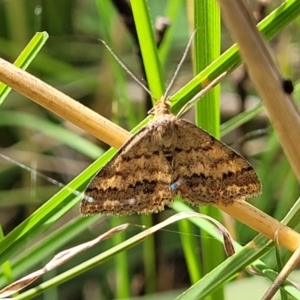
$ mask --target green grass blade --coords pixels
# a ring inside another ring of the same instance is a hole
[[[259,104],[253,108],[243,112],[223,123],[220,128],[221,130],[221,136],[224,136],[235,129],[249,121],[259,114],[264,110],[264,107],[262,103]]]
[[[36,33],[34,36],[21,53],[15,62],[14,65],[20,68],[25,70],[36,56],[39,52],[47,40],[49,36],[46,32],[42,32],[40,33]],[[5,84],[0,82],[0,106],[4,100],[11,90],[11,88],[6,85]]]
[[[181,244],[183,251],[188,270],[189,276],[191,283],[196,283],[202,276],[200,260],[195,250],[198,246],[198,242],[197,244],[198,237],[196,238],[193,234],[193,228],[191,222],[187,220],[183,220],[178,223],[178,227],[181,234],[180,233]],[[202,248],[201,251],[202,253]]]
[[[2,278],[6,280],[7,283],[11,283],[13,280],[13,273],[12,271],[13,267],[9,261],[7,261],[2,264],[2,271]],[[4,237],[2,228],[0,225],[0,242]]]
[[[148,8],[147,1],[143,0],[133,0],[131,4],[132,9],[137,30],[138,37],[146,73],[147,79],[148,84],[150,89],[156,100],[160,99],[163,94],[165,89],[164,84],[163,73],[159,59],[153,31],[152,25],[149,14]]]
[[[212,62],[220,56],[220,11],[217,3],[209,1],[203,1],[199,0],[195,2],[195,29],[197,30],[195,38],[195,45],[194,62],[195,74],[198,74],[202,71]],[[209,92],[199,101],[195,104],[196,123],[202,128],[208,131],[209,133],[218,138],[220,129],[220,88],[218,86]]]
[[[129,271],[130,267],[128,264],[128,255],[127,251],[122,251],[119,253],[114,257],[116,278],[116,298],[129,298],[130,296],[130,284]],[[113,241],[113,246],[115,246],[121,244],[126,239],[126,235],[125,232],[120,232],[119,234],[115,235],[112,237]],[[112,228],[120,225],[125,222],[125,218],[124,217],[121,217],[117,218],[112,218],[110,224]]]
[[[198,74],[220,55],[220,42],[221,38],[220,19],[220,10],[217,2],[209,1],[203,1],[195,1],[194,12],[195,27],[197,30],[195,40],[194,63],[195,73]],[[199,101],[195,104],[196,124],[198,125],[217,138],[220,136],[220,87],[218,86],[209,92]],[[215,240],[207,238],[207,234],[205,232],[201,232],[201,247],[203,259],[202,258],[204,274],[212,270],[224,260],[224,254],[222,246]],[[200,207],[200,212],[208,215],[217,220],[221,220],[221,214],[219,210],[212,206]],[[220,288],[208,297],[208,299],[224,299],[224,291]]]

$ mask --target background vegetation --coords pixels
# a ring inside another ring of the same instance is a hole
[[[138,78],[145,78],[134,39],[125,27],[123,18],[117,8],[122,1],[99,0],[71,1],[35,1],[9,0],[0,3],[0,56],[12,63],[37,31],[46,31],[50,37],[27,70],[31,73],[123,127],[130,130],[146,117],[146,113],[151,104],[148,97],[111,56],[99,39],[105,40]],[[126,232],[102,243],[41,278],[39,283],[48,282],[51,288],[38,295],[41,291],[34,291],[20,299],[30,298],[71,299],[111,299],[150,295],[157,293],[156,297],[173,299],[200,279],[216,262],[207,262],[211,253],[221,261],[225,258],[220,243],[189,222],[181,222],[161,231],[129,250],[125,251],[79,275],[73,270],[74,279],[58,279],[52,284],[48,280],[55,280],[56,276],[109,249],[141,230],[138,226],[131,226]],[[62,189],[12,163],[0,159],[0,221],[4,235],[2,255],[10,262],[3,265],[0,281],[1,287],[41,267],[55,254],[61,250],[89,240],[116,225],[126,222],[148,226],[155,224],[173,214],[171,208],[152,216],[134,216],[123,218],[100,217],[80,218],[78,211],[78,199],[74,195],[55,198],[57,203],[46,217],[35,210]],[[60,182],[67,184],[107,150],[108,146],[17,93],[11,92],[2,104],[0,111],[0,152]],[[272,128],[269,123],[266,112],[262,112],[247,123],[227,133],[222,139],[251,161],[263,184],[263,194],[249,202],[280,221],[288,213],[298,197],[299,187]],[[210,32],[198,25],[193,27],[193,1],[170,1],[148,0],[152,25],[159,14],[169,17],[171,23],[159,49],[162,68],[161,74],[151,74],[169,82],[194,27],[203,33],[203,39],[209,39]],[[245,118],[250,115],[249,109],[259,104],[259,98],[241,66],[221,86],[221,113],[216,109],[204,114],[200,104],[196,109],[196,117],[209,124],[230,121],[234,128],[239,125],[237,117]],[[271,46],[282,73],[296,81],[299,76],[299,38],[300,22],[290,17],[289,25],[276,35]],[[227,299],[240,299],[241,292],[238,288],[243,287],[243,296],[247,297],[243,283],[250,285],[250,299],[255,299],[253,287],[263,294],[257,286],[264,281],[260,278],[247,278],[247,274],[241,273],[226,289]],[[244,246],[258,234],[247,226],[214,212],[218,218],[222,218],[235,240]],[[199,68],[189,56],[180,72],[174,91],[178,90],[193,78],[193,70]],[[221,53],[230,48],[232,42],[226,29],[222,27]],[[274,251],[270,251],[261,259],[275,271],[277,263]],[[273,0],[259,16],[265,17],[281,3]],[[221,299],[226,296],[217,283],[212,299]],[[9,235],[20,224],[24,234],[18,243],[18,235]],[[216,125],[213,132],[216,136],[222,135],[228,127]],[[211,48],[213,61],[218,55],[218,43]],[[157,96],[163,87],[161,82],[153,93]],[[250,0],[251,9],[256,10],[258,3]],[[282,256],[285,262],[290,253],[283,251]],[[193,113],[189,113],[185,118],[194,119]],[[101,262],[111,257],[108,253]],[[100,163],[106,163],[107,154]],[[36,228],[34,232],[30,229],[32,224]]]

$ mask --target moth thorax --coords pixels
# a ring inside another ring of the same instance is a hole
[[[159,136],[159,143],[163,151],[167,153],[168,152],[173,153],[174,145],[176,145],[177,141],[177,135],[176,135],[174,130],[173,129],[173,120],[172,116],[169,115],[166,119],[161,122],[161,126],[157,127],[157,132]]]

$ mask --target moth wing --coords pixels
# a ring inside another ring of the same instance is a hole
[[[217,204],[219,201],[226,205],[231,203],[236,200],[249,198],[257,195],[261,193],[261,184],[255,172],[249,163],[232,149],[215,138],[205,131],[191,123],[182,119],[178,119],[175,128],[177,135],[177,144],[174,155],[174,175],[171,186],[173,193],[180,193],[184,200],[194,205],[205,204]]]
[[[81,201],[80,210],[83,215],[105,214],[120,215],[139,213],[153,213],[163,210],[165,205],[170,205],[173,201],[170,189],[171,179],[171,173],[170,166],[167,162],[165,157],[159,149],[156,134],[156,130],[157,126],[152,126],[148,125],[136,134],[123,145],[116,154],[95,176],[89,184],[85,192],[85,196]]]

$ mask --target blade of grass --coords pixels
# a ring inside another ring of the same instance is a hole
[[[190,221],[188,220],[183,220],[178,223],[178,227],[180,232],[180,238],[184,256],[188,271],[190,281],[192,284],[197,282],[202,276],[200,258],[199,260],[199,255],[195,250],[198,246],[198,237],[195,237],[193,233],[193,227]],[[202,251],[202,246],[201,248],[201,253]]]
[[[13,270],[12,272],[13,267],[10,262],[11,261],[5,261],[2,265],[2,272],[1,271],[0,273],[2,273],[2,276],[0,276],[4,279],[5,279],[7,284],[11,283],[13,280]],[[0,227],[0,241],[3,240],[4,237],[1,225]]]
[[[40,33],[36,33],[34,36],[26,46],[14,63],[14,65],[24,70],[26,69],[39,52],[47,40],[49,36],[46,32],[42,32]],[[4,100],[7,96],[11,90],[11,88],[4,84],[5,83],[0,82],[0,106]]]
[[[156,45],[152,26],[148,9],[147,1],[143,0],[132,0],[131,5],[135,22],[142,55],[147,77],[147,81],[150,89],[157,101],[163,94],[165,89],[164,86],[163,72],[160,64]]]
[[[224,136],[235,129],[249,121],[259,114],[264,110],[264,107],[262,103],[259,104],[253,108],[243,112],[233,117],[227,121],[222,124],[221,124],[220,128],[221,132],[221,136]]]
[[[196,0],[194,3],[194,15],[195,29],[197,29],[195,40],[194,65],[195,74],[199,73],[203,70],[220,55],[220,41],[221,37],[220,24],[220,10],[217,3],[213,1],[206,1]],[[209,132],[209,133],[218,138],[220,135],[220,89],[218,85],[209,92],[199,101],[195,104],[195,118],[196,124]],[[209,272],[221,263],[224,259],[224,255],[222,247],[219,243],[212,239],[207,238],[207,234],[201,232],[201,244],[203,259],[203,269],[205,273]],[[221,220],[221,212],[215,207],[209,206],[199,208],[201,212],[210,216],[217,220]],[[206,299],[224,299],[224,292],[221,287]]]
[[[116,298],[120,299],[125,298],[129,298],[131,294],[129,273],[130,275],[130,267],[128,264],[128,256],[127,251],[120,251],[114,258],[115,267],[116,285],[116,290],[115,294]],[[126,240],[126,236],[125,232],[121,232],[117,235],[113,235],[113,246],[117,246]],[[111,228],[116,227],[124,223],[125,219],[123,216],[118,218],[111,218],[110,223]]]

